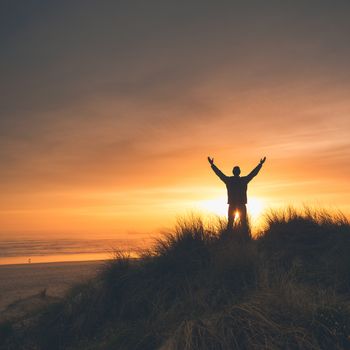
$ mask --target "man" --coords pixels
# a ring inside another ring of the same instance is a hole
[[[228,200],[229,207],[228,210],[228,229],[232,229],[233,227],[235,213],[238,212],[240,220],[242,226],[247,226],[247,211],[246,207],[247,199],[247,185],[259,172],[267,157],[262,158],[257,166],[246,176],[241,177],[240,175],[241,171],[239,166],[235,166],[232,171],[234,176],[227,176],[218,169],[214,163],[214,158],[207,157],[212,169],[215,173],[225,184],[227,188]]]

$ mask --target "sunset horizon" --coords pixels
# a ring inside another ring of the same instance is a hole
[[[267,156],[267,164],[248,189],[248,211],[254,224],[261,222],[261,214],[272,208],[313,206],[341,212],[350,218],[349,153],[350,102],[348,96],[350,81],[348,66],[349,45],[345,45],[349,29],[347,5],[275,4],[254,2],[254,7],[243,3],[221,4],[204,3],[198,7],[193,1],[185,5],[152,3],[148,4],[107,3],[75,5],[65,2],[49,6],[35,2],[18,5],[7,3],[3,6],[2,40],[1,151],[0,190],[0,239],[86,239],[112,238],[116,239],[145,240],[174,225],[176,218],[194,212],[204,215],[227,216],[226,189],[211,172],[205,157],[211,155],[225,174],[231,174],[233,166],[240,165],[243,175],[249,173],[262,156]]]

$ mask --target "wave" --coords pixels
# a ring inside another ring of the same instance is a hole
[[[0,241],[0,258],[25,256],[30,257],[35,256],[39,256],[79,254],[85,254],[106,253],[116,251],[137,251],[141,249],[142,244],[135,239],[131,240],[125,239],[45,239],[15,239],[13,240],[4,240]]]

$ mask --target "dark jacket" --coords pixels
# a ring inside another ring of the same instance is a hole
[[[213,164],[211,167],[217,176],[226,184],[227,190],[228,200],[228,204],[235,205],[243,205],[247,203],[247,186],[250,181],[258,174],[263,164],[260,164],[256,167],[246,176],[227,176],[224,174]]]

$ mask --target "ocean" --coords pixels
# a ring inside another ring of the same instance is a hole
[[[49,262],[74,261],[79,261],[102,260],[113,258],[116,252],[124,252],[134,256],[138,253],[144,244],[136,240],[120,239],[33,239],[23,238],[21,239],[8,239],[0,240],[0,265],[11,264],[25,264]]]

